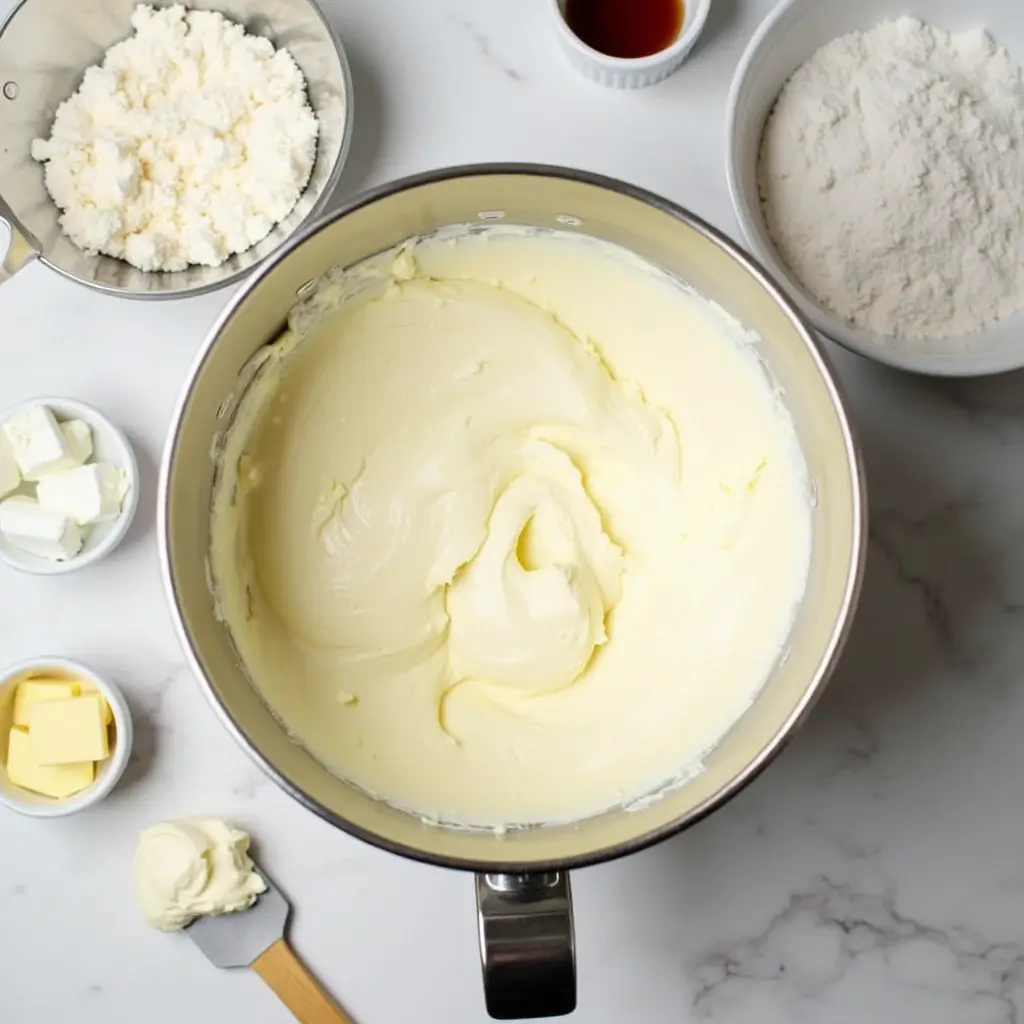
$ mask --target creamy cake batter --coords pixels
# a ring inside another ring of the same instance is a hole
[[[336,308],[273,344],[226,445],[210,560],[220,608],[254,683],[293,735],[335,773],[398,807],[447,824],[494,827],[578,819],[635,799],[692,772],[752,701],[783,647],[805,584],[810,548],[810,513],[803,462],[791,421],[755,357],[754,344],[725,313],[624,251],[588,239],[507,229],[418,243],[335,281]]]

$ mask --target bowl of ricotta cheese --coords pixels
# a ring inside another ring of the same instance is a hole
[[[413,178],[372,193],[306,232],[245,287],[214,326],[181,397],[161,473],[160,532],[165,580],[181,638],[209,698],[234,736],[286,790],[337,826],[395,853],[476,873],[488,1008],[494,1017],[551,1015],[575,1003],[568,869],[629,853],[692,824],[736,792],[773,757],[821,691],[843,643],[858,592],[863,552],[863,484],[856,445],[830,370],[800,315],[753,263],[713,229],[661,199],[614,181],[560,169],[512,165],[449,170]],[[510,942],[523,954],[515,962],[557,980],[550,985],[521,985],[509,971]],[[524,943],[519,926],[543,940]]]
[[[338,38],[313,0],[157,2],[118,0],[68,5],[58,0],[21,0],[0,25],[0,215],[12,236],[0,270],[0,283],[35,258],[72,280],[107,293],[130,298],[162,299],[204,293],[236,281],[284,242],[327,201],[343,167],[352,133],[352,83],[346,56]]]

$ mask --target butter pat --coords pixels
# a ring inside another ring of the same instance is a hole
[[[13,724],[22,727],[29,727],[29,709],[31,705],[38,702],[69,699],[80,695],[80,686],[74,682],[52,679],[31,679],[20,683],[16,686],[13,715]]]
[[[104,722],[109,725],[113,720],[113,714],[110,706],[104,698],[100,695],[104,717]],[[81,683],[79,687],[79,692],[84,695],[99,695],[99,691],[93,686],[87,683]]]
[[[67,699],[33,703],[29,707],[29,735],[33,757],[40,765],[54,765],[103,760],[109,755],[109,743],[107,725],[104,719],[103,700],[98,694],[89,694]]]
[[[38,794],[56,799],[63,799],[89,787],[95,779],[95,767],[92,761],[54,765],[41,765],[36,758],[28,732],[16,726],[9,731],[6,767],[8,779],[14,785]]]
[[[16,489],[21,483],[21,472],[14,455],[13,449],[4,431],[0,431],[0,498],[5,497]]]
[[[68,516],[61,512],[43,508],[36,500],[22,496],[15,496],[0,502],[0,533],[12,544],[28,553],[54,561],[61,561],[73,558],[81,549],[84,540],[78,525]]]
[[[3,425],[3,430],[12,449],[15,460],[24,479],[37,480],[44,474],[71,468],[79,464],[78,445],[70,442],[50,409],[40,404],[26,408],[14,414]]]
[[[62,513],[72,519],[80,526],[92,525],[114,519],[119,515],[128,487],[125,472],[110,465],[101,463],[81,466],[68,470],[48,474],[38,480],[37,497],[42,508]]]

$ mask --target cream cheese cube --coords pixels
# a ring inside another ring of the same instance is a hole
[[[28,407],[16,413],[3,423],[3,430],[11,447],[17,464],[25,480],[36,480],[46,473],[72,468],[78,464],[76,457],[68,440],[50,409],[41,405]]]
[[[11,445],[4,432],[0,430],[0,498],[4,498],[19,486],[22,479],[20,470]]]
[[[16,496],[0,502],[0,534],[13,545],[28,553],[54,561],[63,561],[72,558],[81,550],[83,539],[79,526],[64,513],[44,508],[36,501],[28,497]]]
[[[38,480],[37,497],[42,508],[62,513],[75,521],[79,526],[86,526],[114,519],[119,515],[127,489],[127,480],[124,472],[110,465],[101,463],[82,466],[72,469],[48,474]]]
[[[81,465],[87,462],[93,453],[92,430],[84,420],[77,419],[61,422],[60,428],[65,437],[72,455],[76,461],[76,465]]]

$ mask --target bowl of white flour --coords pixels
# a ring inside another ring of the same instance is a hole
[[[727,175],[736,215],[750,251],[784,285],[821,333],[853,351],[902,369],[935,375],[962,376],[996,373],[1024,365],[1024,8],[1001,0],[928,0],[912,6],[904,0],[787,0],[768,17],[750,43],[734,76],[728,104]]]
[[[352,87],[348,63],[337,36],[313,0],[190,0],[185,4],[118,0],[71,5],[62,0],[21,0],[0,27],[0,217],[12,230],[12,244],[0,270],[0,282],[35,257],[70,279],[103,292],[130,298],[163,299],[207,292],[238,280],[310,221],[328,199],[344,165],[352,130]]]

